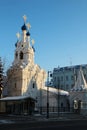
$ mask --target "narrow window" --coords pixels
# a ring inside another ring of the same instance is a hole
[[[34,89],[35,85],[33,82],[33,87]]]
[[[16,82],[15,84],[15,89],[16,87]]]
[[[23,57],[23,52],[20,52],[20,58],[22,61]]]
[[[71,79],[72,80],[74,80],[74,76],[72,74]]]
[[[68,76],[66,76],[66,81],[68,81]]]

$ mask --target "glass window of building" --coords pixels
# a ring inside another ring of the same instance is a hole
[[[63,86],[64,85],[61,85],[61,89],[64,89]]]
[[[71,80],[74,80],[74,77],[75,76],[71,75]]]
[[[61,78],[57,77],[57,81],[61,80],[59,79]]]
[[[70,85],[66,84],[66,90],[69,90],[69,86]]]
[[[84,78],[86,79],[86,74],[84,74]]]
[[[63,76],[61,76],[61,81],[63,81]]]
[[[54,82],[56,82],[56,77],[54,77]]]
[[[66,76],[66,81],[68,81],[68,76]]]
[[[71,90],[74,86],[74,84],[71,84]]]

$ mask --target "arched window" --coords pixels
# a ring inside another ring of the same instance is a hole
[[[35,86],[34,82],[32,87],[34,88]]]
[[[23,52],[20,52],[20,58],[22,61],[23,57]]]

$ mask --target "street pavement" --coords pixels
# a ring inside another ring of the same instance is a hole
[[[70,115],[64,115],[57,117],[56,115],[55,117],[52,115],[50,115],[50,118],[46,118],[46,115],[42,116],[44,115],[36,115],[30,116],[26,116],[20,115],[22,116],[14,115],[8,115],[0,116],[0,120],[1,122],[0,126],[0,130],[42,130],[40,129],[45,130],[43,129],[48,130],[48,129],[53,130],[55,130],[53,129],[58,130],[58,129],[65,130],[74,130],[72,129],[77,130],[77,129],[82,130],[87,130],[87,117],[84,117],[80,115],[68,114]]]
[[[87,120],[87,116],[83,116],[78,114],[70,113],[72,114],[59,114],[61,115],[54,114],[50,114],[48,119],[47,116],[48,115],[44,115],[36,114],[29,116],[31,115],[6,115],[4,114],[5,115],[0,115],[0,124],[9,124],[20,123],[35,122],[40,122],[38,121],[42,122],[55,121],[63,121],[78,120]]]

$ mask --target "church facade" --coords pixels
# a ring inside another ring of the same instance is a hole
[[[45,70],[43,69],[38,65],[34,63],[34,56],[35,52],[34,45],[34,40],[31,40],[30,33],[30,24],[26,24],[26,16],[24,16],[24,23],[22,27],[21,26],[22,33],[21,37],[19,33],[17,33],[17,38],[18,38],[16,43],[15,46],[14,60],[11,67],[8,69],[7,74],[7,97],[3,97],[0,101],[4,102],[5,104],[5,111],[9,113],[19,113],[19,114],[23,113],[27,113],[31,114],[36,108],[40,112],[42,107],[47,107],[47,103],[49,100],[49,107],[58,107],[59,103],[61,105],[59,106],[67,107],[67,102],[69,94],[69,93],[62,90],[59,90],[55,88],[51,88],[49,85],[49,90],[48,92],[48,87],[45,86],[45,82],[47,77],[47,74]],[[58,102],[58,101],[60,97],[60,102]]]

